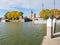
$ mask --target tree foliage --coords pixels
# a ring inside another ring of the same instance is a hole
[[[23,16],[23,12],[13,11],[12,12],[8,12],[5,14],[5,18],[10,19],[10,20],[13,19],[19,19],[20,16]]]
[[[49,17],[51,17],[52,19],[53,16],[57,18],[58,19],[60,19],[60,10],[56,9],[48,10],[50,9],[46,9],[42,10],[39,14],[40,18],[47,19]]]

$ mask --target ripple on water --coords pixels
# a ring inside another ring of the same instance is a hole
[[[37,25],[29,23],[17,23],[13,22],[15,23],[12,22],[10,23],[0,23],[1,24],[0,27],[0,45],[40,45],[41,42],[44,35],[45,35],[45,30],[46,32],[45,28],[45,25],[40,24],[42,25]]]

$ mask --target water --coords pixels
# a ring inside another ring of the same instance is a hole
[[[32,23],[23,23],[15,22],[11,22],[9,23],[0,23],[0,45],[41,45],[43,37],[46,33],[46,25],[45,24],[41,24],[37,25]]]
[[[56,33],[60,32],[60,23],[57,23],[56,26]]]

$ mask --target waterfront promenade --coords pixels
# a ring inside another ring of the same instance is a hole
[[[48,23],[49,19],[47,22],[47,29],[46,37],[45,35],[42,42],[42,45],[60,45],[60,32],[58,32],[60,31],[56,32],[56,28],[55,31],[55,34],[54,31],[53,27],[54,29],[54,27],[51,26],[49,25],[48,24],[52,24],[50,23]],[[60,20],[57,20],[56,22],[57,24],[56,25],[59,25],[60,24]],[[57,27],[58,26],[55,27],[55,28]],[[51,21],[50,20],[50,22],[51,22]],[[57,30],[58,30],[58,29],[57,28]],[[59,28],[59,30],[60,30],[60,29]],[[52,30],[52,29],[53,29],[53,30]]]
[[[55,34],[54,33],[54,38],[50,39],[49,37],[48,39],[46,35],[43,40],[42,45],[60,45],[60,32]]]

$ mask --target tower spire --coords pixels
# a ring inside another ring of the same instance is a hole
[[[33,14],[33,11],[31,9],[31,14]]]

